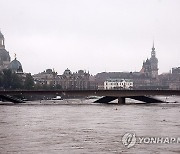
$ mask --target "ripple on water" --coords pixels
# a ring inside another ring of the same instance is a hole
[[[121,140],[123,135],[127,132],[134,132],[136,136],[175,137],[179,137],[180,135],[179,129],[180,125],[180,104],[154,104],[150,105],[142,104],[135,105],[131,104],[125,105],[118,105],[114,104],[110,105],[98,104],[94,104],[90,101],[82,100],[70,100],[66,101],[53,102],[49,101],[35,102],[19,105],[0,105],[0,153],[69,153],[153,153],[179,153],[179,145],[177,144],[156,145],[138,144],[133,147],[128,149],[123,145]]]

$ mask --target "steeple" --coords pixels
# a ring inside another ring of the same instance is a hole
[[[156,57],[156,53],[154,45],[154,40],[153,42],[153,47],[152,48],[150,61],[151,65],[151,69],[152,73],[151,71],[152,78],[157,78],[158,76],[158,59]]]
[[[151,53],[151,57],[156,57],[156,54],[154,45],[154,41],[153,40],[153,45]]]
[[[154,39],[153,41],[153,46],[152,50],[155,50],[154,45]]]
[[[17,58],[17,57],[16,53],[14,53],[15,61]]]
[[[0,32],[0,49],[5,49],[4,37],[2,33],[1,34],[1,29]]]

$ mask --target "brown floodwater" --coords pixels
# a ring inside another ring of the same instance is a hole
[[[138,140],[138,137],[173,138],[180,139],[180,102],[180,97],[173,97],[171,98],[164,98],[176,103],[150,104],[129,104],[125,105],[109,104],[98,104],[92,103],[94,100],[74,100],[46,101],[29,102],[26,104],[22,104],[14,105],[10,103],[0,103],[0,153],[3,154],[19,153],[26,154],[54,154],[71,154],[92,153],[96,154],[98,153],[102,154],[119,153],[151,153],[176,154],[180,153],[180,143],[147,143],[148,141],[140,143],[137,141],[136,144],[129,148],[122,143],[122,138],[125,133],[134,133]]]

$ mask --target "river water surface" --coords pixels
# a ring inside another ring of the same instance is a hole
[[[96,154],[123,153],[157,153],[176,154],[180,153],[180,143],[146,143],[137,143],[131,147],[127,148],[122,142],[122,138],[125,133],[131,133],[135,134],[137,138],[140,137],[180,138],[180,102],[180,98],[176,97],[171,99],[177,103],[151,104],[135,104],[119,105],[113,104],[109,105],[105,104],[94,104],[92,100],[63,100],[54,102],[54,101],[29,102],[28,104],[22,104],[14,105],[10,103],[0,103],[0,153],[3,154],[17,153],[28,154],[51,154],[71,154],[92,153]]]

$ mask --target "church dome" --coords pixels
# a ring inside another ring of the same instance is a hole
[[[15,58],[9,65],[9,69],[10,69],[14,72],[18,73],[22,73],[23,71],[21,63]]]

